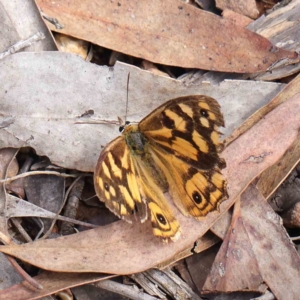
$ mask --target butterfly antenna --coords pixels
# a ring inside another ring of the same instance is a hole
[[[125,124],[126,122],[128,110],[128,98],[129,90],[129,86],[130,72],[128,73],[127,82],[127,90],[126,105],[125,120]]]

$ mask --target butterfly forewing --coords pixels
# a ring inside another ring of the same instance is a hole
[[[216,165],[223,167],[224,161],[220,159],[218,154],[220,145],[218,127],[224,125],[223,117],[220,111],[220,107],[217,101],[212,98],[205,96],[187,96],[168,101],[163,105],[158,108],[140,122],[139,127],[149,141],[156,144],[164,150],[199,169],[205,170],[209,170]]]
[[[170,193],[177,206],[183,214],[193,216],[198,219],[202,218],[212,211],[217,210],[221,202],[227,198],[227,193],[226,182],[221,173],[221,169],[225,167],[225,162],[219,155],[222,145],[219,141],[219,135],[218,126],[224,126],[224,122],[218,102],[212,98],[205,96],[188,96],[171,100],[158,108],[139,123],[139,128],[147,138],[151,146],[151,154],[168,180]]]

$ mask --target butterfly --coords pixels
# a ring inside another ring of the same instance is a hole
[[[161,105],[138,123],[132,123],[126,122],[120,129],[122,135],[113,140],[104,148],[99,157],[94,174],[94,185],[98,198],[105,203],[106,207],[119,217],[131,223],[134,217],[143,222],[150,216],[154,235],[158,236],[166,240],[170,239],[174,241],[178,239],[181,233],[180,225],[164,195],[167,191],[178,208],[184,215],[201,220],[210,212],[218,210],[220,203],[228,197],[227,192],[226,181],[221,172],[226,165],[225,161],[219,155],[223,147],[220,141],[219,127],[224,125],[224,120],[218,102],[213,98],[202,95],[192,95],[172,99]]]

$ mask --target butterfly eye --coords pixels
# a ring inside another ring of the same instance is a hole
[[[125,127],[126,126],[120,126],[119,128],[119,132],[123,132],[123,131]]]
[[[198,204],[200,204],[202,202],[202,198],[200,194],[196,191],[194,191],[192,195],[194,201]]]
[[[161,224],[165,225],[167,224],[166,220],[162,214],[157,214],[156,216],[160,223],[163,223]]]
[[[125,124],[125,125],[129,125],[130,123],[130,121],[126,121]]]
[[[208,118],[209,116],[208,111],[204,109],[202,109],[201,108],[200,113],[203,117]]]
[[[109,190],[109,186],[106,182],[104,185],[104,187],[108,192]]]

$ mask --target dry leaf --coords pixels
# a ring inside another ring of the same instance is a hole
[[[260,14],[259,9],[257,6],[257,1],[255,0],[216,0],[216,7],[217,7],[222,10],[229,9],[233,11],[242,15],[244,15],[253,19],[256,19],[259,15]]]
[[[230,144],[232,141],[245,132],[250,128],[268,113],[282,103],[288,99],[289,99],[299,93],[300,93],[300,75],[299,75],[294,79],[265,106],[258,110],[252,115],[248,118],[249,119],[231,133],[231,134],[226,140],[227,144]]]
[[[33,288],[29,283],[25,281],[21,283],[6,289],[0,292],[0,299],[29,300],[40,299],[47,296],[68,288],[95,282],[113,277],[111,276],[99,274],[82,274],[62,273],[44,272],[33,278],[37,281],[43,286],[43,289],[39,290]]]
[[[299,295],[300,291],[299,279],[300,275],[300,258],[294,246],[291,242],[285,230],[281,224],[279,217],[266,202],[254,185],[250,185],[241,197],[241,207],[235,214],[230,228],[213,265],[210,276],[208,277],[204,287],[205,292],[212,292],[221,291],[225,292],[246,289],[250,290],[257,289],[263,282],[267,284],[277,299],[297,299]]]
[[[264,15],[250,24],[247,28],[263,36],[271,41],[276,46],[283,49],[291,51],[299,51],[300,47],[300,40],[299,36],[300,28],[299,22],[300,14],[300,0],[292,0],[289,4],[274,11],[266,16]],[[269,72],[254,75],[256,80],[274,80],[296,74],[300,69],[300,62],[285,66],[284,65]]]
[[[11,56],[0,62],[0,80],[3,90],[0,112],[0,124],[3,119],[11,118],[12,122],[0,129],[0,147],[21,147],[25,145],[33,147],[38,154],[48,156],[54,164],[71,169],[93,172],[102,147],[119,135],[119,127],[118,116],[124,119],[126,111],[127,77],[130,72],[127,120],[138,122],[158,106],[170,99],[186,95],[197,94],[204,94],[217,99],[221,106],[225,119],[226,127],[223,132],[228,135],[254,112],[273,98],[284,85],[276,83],[272,83],[249,81],[226,81],[217,85],[204,84],[200,83],[191,85],[187,88],[182,82],[160,76],[155,76],[148,72],[119,62],[114,68],[100,67],[86,62],[74,55],[57,52],[44,52],[42,53],[21,53]],[[102,124],[85,124],[90,121],[102,121]],[[92,116],[82,116],[87,112],[93,112]],[[247,97],[251,93],[251,102]],[[108,124],[113,121],[118,124]],[[31,84],[36,81],[40,84]]]
[[[235,204],[234,212],[231,223],[221,247],[214,262],[210,273],[206,280],[203,290],[207,293],[216,293],[220,292],[229,293],[240,291],[248,291],[263,292],[267,289],[263,284],[263,279],[260,273],[258,263],[248,238],[248,232],[253,225],[253,223],[249,224],[243,219],[240,204],[240,199]],[[242,199],[251,186],[241,195]]]
[[[33,1],[26,1],[20,0],[10,1],[6,1],[0,0],[0,18],[1,22],[0,41],[0,52],[2,52],[17,42],[28,38],[35,33],[39,31],[44,33],[43,34],[47,37],[39,42],[33,44],[29,47],[26,48],[22,51],[37,51],[35,52],[44,51],[55,51],[56,49],[55,43],[53,42],[52,38],[40,16],[39,10],[38,9]]]
[[[19,169],[18,163],[16,159],[15,160],[16,149],[10,148],[3,148],[5,149],[0,149],[0,178],[3,179],[7,178],[8,176],[12,176],[16,175]],[[0,184],[0,230],[3,234],[7,234],[7,219],[4,215],[4,211],[6,210],[6,198],[5,185],[1,183]]]
[[[101,46],[160,64],[219,71],[242,73],[251,73],[264,71],[283,58],[296,59],[298,55],[294,52],[285,51],[274,46],[266,39],[244,28],[236,26],[230,21],[181,2],[172,0],[158,1],[160,0],[150,1],[141,0],[137,2],[125,1],[108,2],[104,0],[90,1],[72,1],[72,5],[62,0],[53,1],[49,0],[36,0],[38,7],[48,16],[57,19],[62,28],[57,29],[53,24],[46,22],[50,29],[56,31],[88,41]]]
[[[231,20],[238,26],[245,27],[249,25],[249,24],[253,22],[253,20],[245,16],[231,10],[227,9],[225,9],[222,13],[222,15],[223,17]]]
[[[299,131],[298,136],[293,144],[289,147],[285,153],[278,162],[271,167],[264,171],[260,176],[258,181],[256,185],[262,195],[263,195],[267,200],[270,196],[286,178],[298,163],[300,159],[300,133]]]

